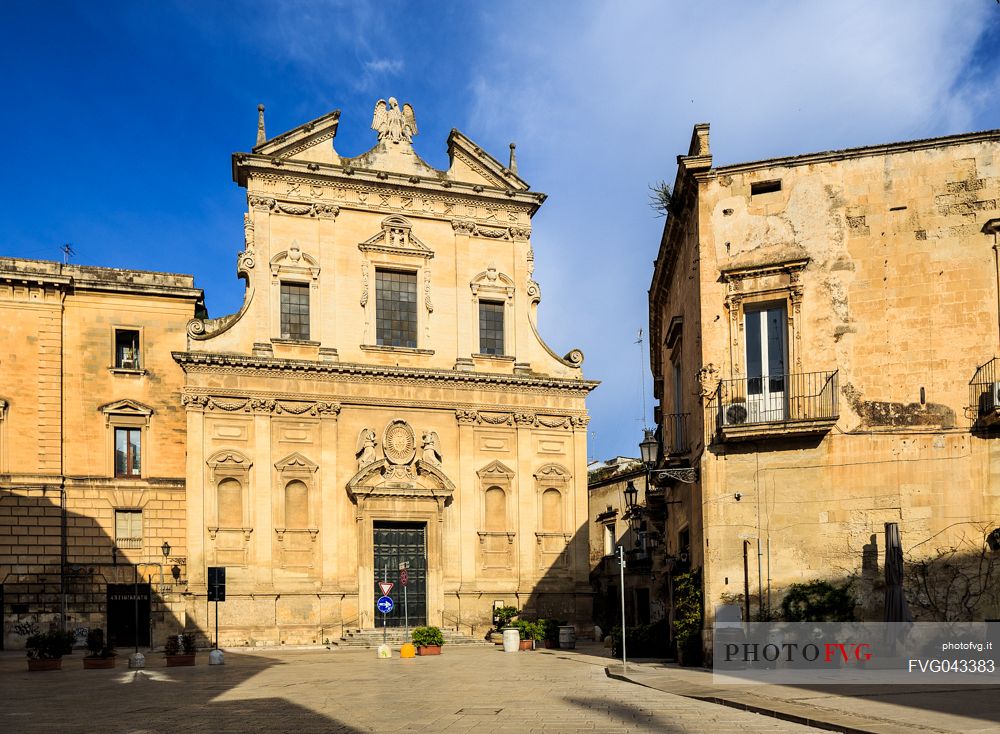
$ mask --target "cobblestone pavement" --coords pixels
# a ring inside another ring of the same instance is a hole
[[[115,670],[83,671],[79,653],[63,659],[63,671],[28,674],[23,657],[5,653],[0,660],[0,732],[11,734],[42,732],[76,733],[171,734],[175,732],[326,732],[600,732],[604,733],[633,732],[808,732],[817,730],[608,678],[604,669],[608,660],[573,651],[542,651],[505,654],[496,648],[445,648],[441,657],[377,660],[373,650],[278,650],[253,653],[227,652],[225,666],[207,666],[207,653],[199,654],[196,668],[165,668],[160,653],[148,653],[145,672],[129,672],[125,655]]]

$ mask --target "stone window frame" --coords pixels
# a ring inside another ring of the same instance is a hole
[[[471,299],[471,332],[475,341],[475,351],[472,356],[479,358],[513,360],[516,344],[514,310],[515,284],[511,277],[498,271],[495,265],[491,264],[486,270],[479,273],[470,281]],[[480,324],[479,307],[480,301],[503,304],[503,331],[504,343],[502,355],[485,354],[480,351]]]
[[[146,373],[144,327],[136,325],[122,324],[112,324],[110,328],[110,361],[109,371],[115,374],[136,375],[142,375]],[[125,331],[138,332],[138,343],[137,366],[133,368],[117,366],[117,335],[119,331]]]
[[[801,354],[801,308],[804,292],[800,274],[811,260],[804,258],[768,264],[727,268],[721,269],[721,278],[726,287],[724,304],[729,316],[730,368],[732,379],[742,379],[746,377],[746,356],[745,317],[748,307],[762,306],[766,304],[784,304],[786,313],[787,364],[786,369],[789,373],[802,373]]]
[[[319,532],[319,521],[320,512],[318,483],[317,478],[319,466],[299,452],[294,452],[281,460],[274,463],[276,481],[274,485],[276,489],[273,505],[274,529],[279,541],[283,541],[286,533],[309,533],[314,542]],[[307,488],[307,525],[303,528],[288,528],[286,517],[286,491],[289,484],[294,481],[301,481]]]
[[[139,507],[116,507],[113,509],[114,517],[114,538],[115,546],[121,550],[142,550],[145,537],[146,523],[143,508]],[[127,538],[119,537],[118,530],[120,514],[139,515],[139,522],[140,530],[138,538],[134,536]],[[139,541],[136,543],[127,542],[123,545],[122,540],[127,541]]]
[[[269,262],[271,282],[271,342],[292,342],[298,344],[320,344],[313,338],[316,334],[314,327],[316,314],[322,314],[322,290],[318,287],[321,269],[317,260],[299,247],[297,240],[293,240],[288,250],[277,253]],[[309,330],[310,340],[295,340],[283,338],[281,330],[281,286],[282,282],[290,284],[309,285],[309,313],[310,317]]]
[[[401,351],[434,354],[428,347],[431,335],[430,324],[434,309],[431,294],[431,273],[430,262],[435,253],[413,234],[413,223],[399,215],[391,215],[380,222],[380,232],[357,245],[362,257],[361,263],[362,287],[360,301],[364,317],[361,349],[368,351]],[[416,348],[377,345],[376,320],[376,270],[387,270],[412,273],[416,275],[417,301],[417,311]]]
[[[537,543],[541,544],[543,537],[552,536],[560,536],[565,537],[568,544],[571,534],[567,529],[572,527],[571,504],[568,499],[571,495],[573,479],[572,474],[564,467],[558,463],[550,462],[539,468],[534,474],[536,495],[536,514],[538,526],[536,530]],[[561,494],[561,529],[554,531],[545,530],[541,528],[544,492],[552,488]]]
[[[215,539],[216,535],[220,530],[231,531],[242,531],[246,540],[248,540],[254,524],[251,514],[252,503],[250,502],[251,488],[251,470],[253,463],[242,451],[235,449],[220,449],[212,454],[206,461],[209,472],[209,484],[211,491],[206,493],[207,505],[206,509],[207,525],[211,539]],[[218,488],[225,479],[233,479],[240,483],[242,493],[241,500],[243,507],[243,527],[222,527],[219,522],[218,509]]]
[[[618,545],[617,528],[617,517],[615,516],[606,519],[600,523],[602,528],[602,542],[603,540],[602,553],[602,557],[612,557],[616,555],[616,549]],[[610,536],[610,553],[608,549],[608,542]]]
[[[514,529],[514,517],[512,513],[512,498],[514,494],[514,487],[515,471],[498,460],[494,460],[485,466],[477,472],[479,483],[479,510],[478,535],[481,549],[485,550],[488,537],[506,537],[509,546],[513,546],[516,535]],[[504,530],[488,530],[486,514],[486,494],[488,490],[495,487],[504,492],[505,509]],[[482,557],[484,569],[486,557],[483,552]]]
[[[150,439],[151,418],[154,412],[153,408],[133,400],[123,399],[100,406],[99,410],[105,417],[105,474],[117,481],[134,481],[148,478],[150,465],[154,454],[153,443]],[[140,471],[138,476],[116,476],[115,467],[116,428],[138,429],[140,433]]]

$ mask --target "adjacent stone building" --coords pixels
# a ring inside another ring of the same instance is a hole
[[[400,565],[408,565],[407,618],[478,636],[485,632],[498,602],[589,626],[592,594],[588,579],[585,397],[597,384],[583,379],[581,351],[559,356],[541,340],[535,324],[541,289],[533,277],[531,218],[545,199],[518,176],[513,143],[508,164],[501,164],[457,130],[448,137],[449,170],[437,171],[418,158],[410,142],[418,130],[411,106],[379,101],[371,124],[378,142],[361,157],[343,158],[334,149],[339,110],[267,140],[260,108],[257,145],[232,159],[234,182],[246,189],[245,242],[234,254],[247,291],[238,313],[208,319],[189,277],[11,261],[0,262],[0,277],[6,277],[5,361],[0,387],[0,467],[1,513],[24,516],[19,497],[43,483],[51,493],[65,484],[69,510],[103,531],[92,549],[79,549],[70,525],[68,559],[43,569],[30,565],[35,541],[17,531],[3,544],[4,623],[8,631],[28,617],[42,625],[57,619],[55,601],[24,587],[13,610],[11,584],[28,583],[35,572],[57,580],[75,572],[113,574],[115,561],[131,575],[133,559],[145,581],[165,539],[172,548],[161,584],[165,593],[151,604],[173,611],[172,629],[210,631],[215,617],[207,601],[207,568],[226,567],[228,596],[219,607],[221,644],[313,643],[381,625],[376,581],[396,582],[390,625],[403,625]],[[99,593],[87,608],[90,622],[99,623],[107,605]],[[85,293],[89,308],[71,311],[66,289]],[[140,540],[123,513],[142,509]],[[119,514],[130,543],[123,547],[112,523]],[[116,440],[123,440],[122,470],[111,461]],[[46,532],[46,543],[58,543],[58,528]],[[60,400],[67,422],[58,429]],[[126,330],[139,341],[121,342]]]
[[[624,576],[625,620],[628,626],[648,624],[664,617],[666,602],[663,588],[664,572],[658,563],[654,568],[654,561],[663,557],[654,551],[660,535],[650,535],[648,521],[640,511],[647,506],[646,489],[646,468],[639,459],[619,456],[607,461],[592,462],[588,467],[588,487],[591,522],[589,532],[591,583],[594,589],[594,621],[604,632],[621,623],[622,575],[617,550],[619,546],[625,550],[626,564]],[[640,510],[630,512],[626,492],[630,485],[635,489],[634,501]]]
[[[63,622],[82,637],[90,626],[111,627],[119,645],[145,644],[183,626],[186,570],[185,449],[186,413],[180,401],[185,375],[169,353],[185,347],[185,326],[201,309],[202,293],[188,276],[0,258],[0,570],[5,646],[22,646],[27,634]],[[135,604],[141,607],[140,629],[135,630]]]
[[[708,125],[696,125],[688,154],[680,157],[650,291],[651,360],[654,377],[662,467],[688,468],[693,484],[666,478],[652,494],[678,502],[659,514],[667,556],[676,556],[689,537],[693,567],[702,571],[707,626],[721,602],[741,603],[755,618],[777,608],[784,587],[807,580],[853,581],[861,613],[880,619],[884,524],[898,523],[909,567],[906,591],[916,617],[996,617],[996,529],[1000,524],[1000,443],[990,428],[1000,396],[993,365],[998,346],[997,200],[1000,196],[1000,130],[713,167]],[[941,598],[945,584],[932,581],[923,592],[914,573],[941,573],[984,558],[994,580],[967,599]]]

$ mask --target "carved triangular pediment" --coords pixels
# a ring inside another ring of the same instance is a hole
[[[402,216],[390,216],[382,221],[382,230],[358,245],[359,249],[366,252],[375,252],[414,256],[428,259],[434,256],[434,252],[412,233],[412,224]]]
[[[269,262],[272,275],[277,275],[281,272],[295,273],[308,276],[314,279],[318,277],[320,269],[317,259],[302,251],[297,242],[293,240],[289,250],[278,252]]]
[[[550,463],[541,467],[534,475],[537,480],[558,480],[565,481],[571,478],[571,474],[563,467],[554,463]]]
[[[154,413],[153,408],[137,401],[129,399],[124,399],[102,405],[99,410],[106,415],[128,415],[148,417]]]
[[[318,465],[313,462],[298,452],[295,452],[274,464],[276,470],[280,471],[305,471],[314,472],[318,470]]]
[[[254,147],[253,153],[281,159],[293,159],[324,163],[340,163],[340,158],[334,150],[333,143],[339,122],[340,110],[335,110],[322,116],[281,134]]]
[[[514,172],[507,168],[458,130],[452,130],[448,140],[448,155],[451,163],[447,174],[450,179],[463,182],[519,191],[529,190],[529,185]]]
[[[456,487],[440,467],[419,459],[415,460],[412,465],[393,465],[384,458],[362,467],[347,484],[347,492],[352,501],[357,502],[359,498],[378,497],[391,497],[417,499],[441,499],[447,506],[451,501]]]
[[[494,460],[478,471],[477,475],[483,480],[500,478],[511,479],[514,475],[514,471],[498,460]]]
[[[214,453],[207,459],[206,463],[213,468],[225,467],[232,468],[238,468],[248,470],[252,465],[252,461],[240,452],[232,449],[224,449]]]

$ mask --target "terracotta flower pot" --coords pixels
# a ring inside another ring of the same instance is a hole
[[[29,671],[41,671],[60,670],[62,661],[61,658],[53,659],[29,659],[27,661]]]
[[[176,655],[166,655],[166,663],[167,667],[191,666],[195,666],[195,655],[193,654],[188,655],[182,654]]]
[[[83,669],[109,669],[115,667],[115,659],[114,655],[109,657],[87,657],[83,658]]]
[[[417,652],[419,656],[441,655],[441,646],[433,645],[435,646],[421,646],[417,647]]]
[[[559,646],[557,640],[546,639],[544,642],[544,649],[557,649]]]
[[[530,640],[521,640],[519,648],[522,651],[528,651],[533,650],[533,641],[529,639]]]

